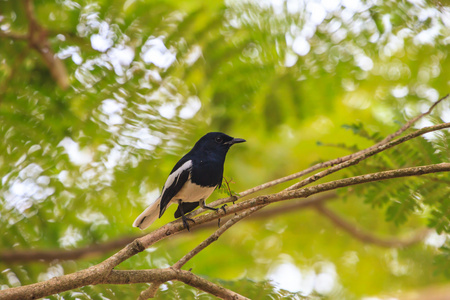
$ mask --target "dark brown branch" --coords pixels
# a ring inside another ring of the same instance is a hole
[[[368,243],[376,245],[381,247],[394,248],[402,248],[410,246],[418,243],[422,241],[430,231],[428,228],[417,233],[413,236],[407,239],[402,240],[395,238],[381,238],[376,236],[369,232],[365,231],[350,223],[323,205],[316,205],[314,206],[317,210],[321,214],[326,217],[334,224],[348,233],[355,238],[359,240],[364,243]]]
[[[28,20],[28,33],[25,35],[12,32],[4,32],[0,31],[0,37],[18,40],[27,41],[31,48],[35,49],[40,55],[50,71],[53,78],[61,89],[66,90],[69,86],[69,79],[66,68],[62,61],[57,57],[51,48],[48,38],[46,29],[41,26],[37,20],[34,13],[34,6],[32,0],[25,0],[24,3],[25,12]]]

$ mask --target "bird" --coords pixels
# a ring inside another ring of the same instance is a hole
[[[181,217],[185,228],[190,231],[188,221],[196,222],[184,215],[199,207],[216,211],[219,209],[205,205],[205,201],[217,187],[220,187],[223,179],[224,164],[226,155],[231,146],[238,143],[246,142],[246,140],[239,138],[234,138],[222,132],[209,132],[198,140],[192,149],[178,161],[170,173],[162,189],[161,195],[137,217],[132,225],[143,230],[150,226],[157,218],[162,216],[167,208],[172,204],[177,203],[178,207],[174,215],[175,219]]]

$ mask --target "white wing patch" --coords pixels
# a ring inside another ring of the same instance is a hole
[[[163,195],[164,193],[166,188],[171,186],[178,181],[179,178],[181,173],[191,168],[192,168],[192,160],[188,160],[179,168],[176,171],[169,175],[164,185],[164,187],[162,193]]]

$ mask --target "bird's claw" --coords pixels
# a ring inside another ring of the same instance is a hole
[[[188,221],[192,221],[195,225],[196,221],[190,218],[184,217],[183,219],[182,217],[182,221],[185,229],[186,228],[190,233],[190,228],[188,222]]]
[[[219,208],[221,209],[225,212],[223,213],[226,213],[226,211],[225,207],[229,205],[225,204]]]

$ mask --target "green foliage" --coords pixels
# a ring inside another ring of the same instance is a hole
[[[0,250],[29,249],[71,249],[139,233],[130,224],[150,200],[155,198],[175,162],[204,132],[220,130],[249,141],[241,147],[230,151],[225,167],[225,178],[232,178],[229,188],[226,184],[210,198],[224,197],[270,180],[296,172],[318,161],[324,161],[370,146],[396,130],[409,119],[424,111],[441,96],[448,93],[450,60],[448,54],[448,7],[435,7],[433,3],[387,1],[377,4],[371,2],[323,8],[317,1],[295,6],[236,1],[184,2],[168,0],[148,1],[51,1],[35,0],[36,19],[46,29],[51,49],[66,66],[71,88],[61,91],[41,55],[26,42],[2,35],[7,33],[26,34],[29,22],[21,1],[0,1],[0,138],[0,195]],[[419,245],[393,251],[365,245],[342,232],[313,212],[294,211],[289,214],[258,221],[240,223],[188,264],[198,274],[254,299],[282,299],[302,296],[283,291],[267,280],[278,265],[288,262],[301,271],[301,283],[308,298],[358,298],[449,282],[440,273],[448,273],[448,247]],[[339,191],[339,199],[331,206],[341,215],[376,235],[403,236],[425,226],[444,234],[450,233],[450,174],[436,174],[417,178],[395,180],[357,186]],[[333,179],[405,167],[450,161],[450,132],[446,130],[415,139],[369,159],[329,178]],[[19,264],[1,262],[0,287],[34,283],[54,275],[73,272],[104,260],[105,256],[66,262]],[[211,232],[199,231],[157,245],[119,266],[126,270],[172,265]],[[88,287],[51,297],[69,299],[134,299],[146,285]],[[212,298],[206,294],[179,283],[167,283],[159,298]],[[416,126],[421,127],[448,120],[449,104],[447,100]],[[328,265],[334,266],[334,289],[320,294],[319,279]],[[171,221],[175,207],[171,207],[152,229]],[[152,48],[161,55],[156,61],[149,53]]]
[[[435,257],[435,259],[434,264],[435,264],[438,271],[444,273],[445,276],[449,278],[450,276],[450,248],[447,241],[447,244],[439,249],[440,250],[440,254]]]
[[[358,124],[351,124],[349,125],[345,124],[341,126],[345,129],[350,130],[354,133],[354,134],[364,138],[375,143],[379,142],[383,139],[378,132],[372,133],[374,134],[369,134],[365,128],[363,123],[359,122]]]

